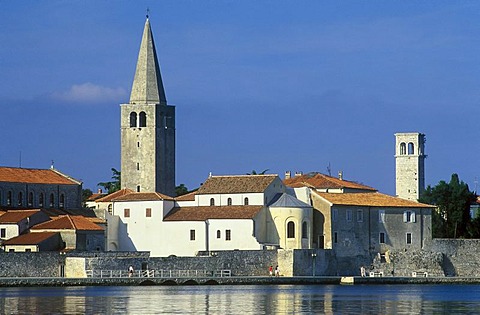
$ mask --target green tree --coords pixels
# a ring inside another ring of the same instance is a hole
[[[116,168],[111,168],[112,174],[112,181],[106,182],[101,182],[96,185],[102,187],[108,192],[106,193],[112,193],[116,191],[120,190],[121,180],[121,172],[115,169]]]
[[[428,186],[420,198],[419,202],[435,205],[439,208],[432,213],[432,236],[438,238],[461,238],[472,237],[475,230],[470,219],[470,205],[476,198],[475,194],[469,190],[468,185],[459,179],[458,174],[452,174],[450,182],[441,181],[434,187]]]
[[[90,196],[92,196],[93,192],[89,189],[88,188],[86,189],[82,189],[82,202],[84,206],[85,204],[85,203]]]
[[[252,170],[252,172],[251,173],[247,173],[247,175],[265,175],[267,171],[268,173],[269,169],[266,169],[264,170],[263,171],[258,173],[258,172],[255,171],[257,170]]]
[[[187,187],[183,184],[179,184],[181,185],[175,187],[175,190],[176,196],[179,196],[187,194],[189,192]]]

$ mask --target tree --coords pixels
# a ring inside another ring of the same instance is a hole
[[[257,173],[256,170],[252,170],[252,172],[251,173],[247,173],[247,175],[265,175],[268,170],[269,172],[269,169],[264,169],[266,170],[261,171],[263,172]]]
[[[110,177],[114,180],[107,182],[101,182],[96,185],[104,188],[107,192],[108,193],[112,193],[116,191],[120,190],[121,180],[121,172],[115,169],[116,168],[111,168],[112,173],[112,177]]]
[[[86,188],[87,189],[82,189],[82,202],[84,206],[85,204],[85,203],[90,196],[92,196],[93,192],[90,189]]]
[[[187,187],[183,184],[179,184],[181,185],[175,187],[175,190],[176,196],[180,196],[188,193],[189,192]]]
[[[420,202],[435,205],[439,208],[432,213],[432,236],[438,238],[461,238],[472,237],[475,232],[475,228],[470,219],[470,204],[476,200],[475,194],[469,190],[468,185],[459,179],[458,174],[452,174],[450,182],[441,181],[434,187],[428,186],[419,199]]]

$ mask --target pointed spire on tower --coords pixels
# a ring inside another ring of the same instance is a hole
[[[146,20],[138,57],[137,65],[130,98],[130,104],[141,103],[151,103],[167,105],[167,103],[158,61],[154,41],[147,12],[147,18]]]

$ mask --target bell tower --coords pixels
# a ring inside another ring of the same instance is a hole
[[[148,16],[147,15],[142,38],[129,103],[121,105],[121,182],[122,188],[128,188],[138,192],[158,192],[174,197],[175,189],[175,107],[167,104],[153,37]]]
[[[417,201],[425,188],[425,174],[424,161],[426,157],[424,153],[425,135],[421,133],[396,133],[396,151],[395,155],[396,167],[396,195],[401,198],[410,200]]]

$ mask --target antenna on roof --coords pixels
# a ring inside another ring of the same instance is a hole
[[[53,169],[54,169],[54,160],[51,160],[51,164],[50,168]]]
[[[328,175],[331,177],[331,166],[329,161],[327,168]]]

